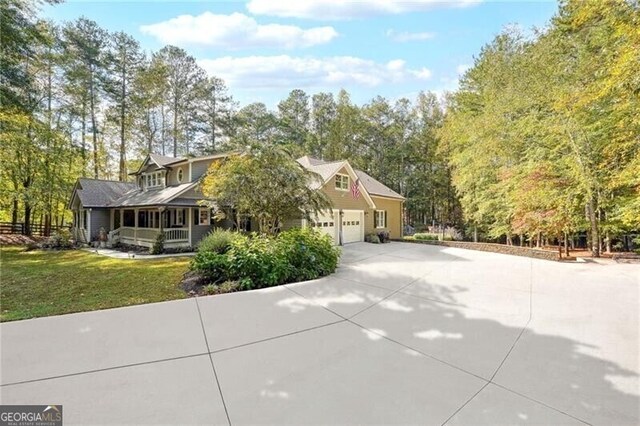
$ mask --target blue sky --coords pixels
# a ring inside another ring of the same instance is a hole
[[[193,55],[208,73],[224,78],[235,98],[243,105],[253,102],[264,102],[272,108],[293,89],[300,88],[310,94],[322,91],[337,92],[341,87],[349,91],[354,102],[362,105],[378,94],[393,100],[402,97],[414,98],[420,90],[431,90],[439,93],[456,88],[458,76],[471,64],[483,45],[489,42],[507,25],[517,25],[524,29],[545,26],[557,8],[556,2],[547,1],[528,2],[516,1],[502,2],[474,0],[415,0],[409,1],[377,0],[342,2],[330,0],[254,0],[228,2],[212,1],[167,2],[163,1],[71,1],[59,5],[43,7],[42,16],[61,23],[85,15],[110,31],[124,31],[135,37],[146,51],[157,50],[166,44],[178,45]]]

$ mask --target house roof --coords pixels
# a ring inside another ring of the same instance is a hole
[[[115,200],[123,196],[124,194],[137,188],[136,183],[83,178],[79,178],[76,184],[74,193],[80,200],[84,207],[106,207]]]
[[[380,182],[361,170],[355,170],[356,173],[361,182],[366,189],[371,195],[376,196],[376,195],[390,198],[405,199],[404,197]]]
[[[309,170],[315,172],[321,176],[325,182],[338,172],[339,170],[347,164],[347,161],[338,161],[328,162],[307,156],[297,159],[298,163]],[[353,169],[361,183],[366,190],[370,195],[374,195],[404,200],[404,197],[399,194],[361,170]]]
[[[150,159],[160,167],[163,167],[167,165],[185,160],[184,158],[178,157],[173,157],[163,156],[158,154],[152,153],[149,154]]]
[[[197,181],[174,186],[170,186],[162,188],[143,191],[137,188],[128,192],[119,198],[110,203],[110,207],[132,207],[168,204],[175,198],[190,189],[196,186],[199,182]]]

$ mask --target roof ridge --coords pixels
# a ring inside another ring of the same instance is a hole
[[[80,177],[77,179],[82,179],[96,181],[108,182],[115,183],[134,184],[134,185],[137,183],[133,182],[124,181],[105,179],[94,178],[84,177]]]

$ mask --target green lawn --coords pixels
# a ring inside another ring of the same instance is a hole
[[[35,251],[25,252],[23,247],[0,247],[0,321],[7,321],[156,302],[183,298],[187,296],[178,286],[182,275],[188,268],[189,258],[167,258],[155,260],[126,260],[114,259],[80,250],[60,251]]]

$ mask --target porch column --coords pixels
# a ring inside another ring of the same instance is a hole
[[[119,209],[120,221],[120,227],[123,227],[124,225],[124,208],[120,208],[122,209]]]
[[[114,228],[114,209],[111,209],[109,210],[110,214],[110,230],[113,230]]]
[[[90,207],[87,212],[87,221],[88,223],[86,225],[87,233],[87,237],[88,241],[86,242],[90,242],[91,240],[91,214],[92,210]]]
[[[193,210],[190,206],[188,209],[188,219],[189,245],[190,247],[192,244],[192,227],[193,221],[192,212]],[[191,167],[191,162],[190,165]]]
[[[135,208],[137,209],[134,209],[134,241],[136,245],[138,243],[137,239],[138,221],[138,213],[139,209]]]

